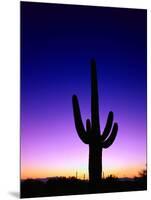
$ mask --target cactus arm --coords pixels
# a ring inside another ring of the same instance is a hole
[[[107,136],[108,137],[112,127],[113,121],[113,112],[109,112],[107,120],[106,125],[104,129],[102,136],[101,134],[102,140],[102,141],[106,140]]]
[[[86,144],[88,144],[88,138],[86,134],[86,132],[82,121],[79,105],[78,100],[76,95],[73,95],[72,100],[73,106],[73,110],[75,125],[78,135],[82,141]]]
[[[95,60],[92,60],[91,63],[91,115],[92,129],[93,129],[95,134],[99,134],[100,133],[100,129],[99,114],[98,93],[97,79],[96,70],[96,64]]]
[[[111,133],[107,140],[102,143],[102,148],[107,148],[112,145],[116,137],[118,129],[118,124],[116,123],[115,122]]]

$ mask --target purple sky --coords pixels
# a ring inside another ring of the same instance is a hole
[[[96,60],[99,92],[100,116],[100,122],[102,131],[105,125],[107,117],[109,111],[113,110],[115,119],[119,126],[117,138],[111,147],[103,151],[103,170],[106,176],[112,173],[118,176],[133,176],[138,174],[138,171],[145,167],[146,161],[146,68],[147,62],[146,55],[146,11],[142,10],[105,8],[73,6],[68,6],[48,4],[30,3],[21,3],[21,178],[56,176],[73,176],[78,170],[78,176],[83,177],[84,172],[88,178],[88,146],[82,143],[76,132],[74,123],[72,107],[72,95],[76,94],[79,100],[82,117],[84,124],[86,120],[90,115],[90,60],[93,56]]]

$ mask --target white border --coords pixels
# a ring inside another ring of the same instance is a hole
[[[9,199],[15,199],[19,190],[19,122],[19,89],[20,82],[19,59],[20,55],[19,46],[19,29],[20,25],[19,16],[19,0],[1,0],[0,3],[0,199],[4,200]],[[151,137],[151,116],[151,100],[151,57],[150,53],[151,43],[151,9],[150,0],[58,0],[53,1],[49,0],[44,1],[42,0],[32,1],[35,2],[44,2],[63,3],[85,5],[92,5],[105,6],[116,7],[139,8],[148,9],[148,167],[148,191],[140,192],[129,192],[117,193],[101,194],[91,195],[71,196],[57,197],[59,199],[65,200],[66,199],[98,199],[103,198],[104,200],[115,199],[148,199],[151,192],[150,186],[151,184],[151,174],[150,172],[151,160],[149,157],[151,154],[151,148],[149,148]],[[56,197],[51,197],[51,199],[56,199]],[[44,198],[35,198],[38,200]],[[49,197],[44,199],[49,199]]]
[[[137,2],[134,0],[32,0],[34,1],[30,0],[26,0],[29,2],[46,2],[50,3],[48,2],[57,3],[69,4],[80,5],[92,5],[101,6],[118,7],[135,8],[140,8],[144,9],[149,7],[148,6],[149,0],[137,0]]]

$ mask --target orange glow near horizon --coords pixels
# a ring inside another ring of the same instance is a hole
[[[53,170],[49,168],[34,168],[30,167],[32,168],[25,168],[21,170],[21,179],[36,178],[42,178],[59,176],[63,176],[67,177],[76,176],[76,170],[78,173],[78,178],[83,179],[85,173],[85,178],[88,179],[88,170],[83,168],[79,169],[80,170],[72,169],[66,169],[68,170],[62,169],[53,169]],[[104,171],[103,169],[104,177],[106,177],[112,174],[113,175],[117,176],[118,178],[127,177],[132,178],[136,176],[138,176],[139,172],[143,169],[144,169],[144,166],[142,165],[138,166],[131,166],[123,168],[106,168]]]

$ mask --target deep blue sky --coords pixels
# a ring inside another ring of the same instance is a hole
[[[36,130],[34,129],[40,122],[44,129],[48,127],[51,135],[51,128],[54,132],[55,127],[53,127],[54,122],[58,123],[69,124],[70,135],[68,138],[65,128],[62,138],[67,136],[69,141],[72,134],[75,130],[73,120],[71,99],[73,94],[77,94],[80,102],[80,106],[84,123],[90,114],[90,62],[91,58],[96,58],[99,88],[101,123],[103,128],[108,113],[111,109],[115,114],[115,118],[117,122],[118,120],[121,137],[120,141],[124,140],[128,141],[138,139],[141,143],[139,148],[142,153],[142,157],[145,161],[146,129],[146,81],[147,59],[147,34],[146,30],[147,26],[147,15],[146,10],[96,7],[65,5],[41,3],[28,3],[22,2],[21,5],[21,115],[22,119],[21,124],[22,137],[25,143],[30,141],[30,137],[37,137],[37,134],[44,134],[44,131],[37,133],[32,130],[32,136],[28,129]],[[26,145],[22,145],[22,150],[26,156]],[[56,129],[55,138],[61,137]],[[136,145],[132,141],[132,146]],[[135,152],[139,151],[136,147]],[[31,139],[31,147],[33,141]],[[46,137],[51,137],[46,134]]]

